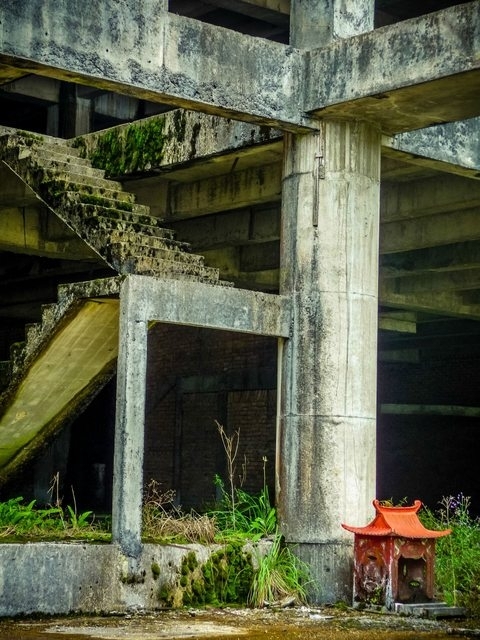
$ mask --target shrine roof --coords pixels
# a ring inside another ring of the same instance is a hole
[[[375,518],[367,525],[363,527],[358,527],[342,524],[343,528],[356,534],[367,536],[395,536],[405,538],[437,538],[445,536],[452,532],[450,530],[436,531],[425,528],[418,516],[418,512],[423,503],[417,499],[412,506],[398,506],[398,507],[382,505],[378,500],[372,501],[376,511]]]

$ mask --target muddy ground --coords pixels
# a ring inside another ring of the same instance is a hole
[[[229,608],[156,612],[103,617],[99,616],[92,617],[76,616],[49,618],[0,620],[0,640],[119,640],[162,640],[184,638],[244,640],[313,640],[445,640],[457,637],[480,638],[480,620],[464,619],[433,620],[402,617],[397,615],[360,612],[354,610],[340,611],[333,608],[314,608],[300,607],[279,610],[265,609],[258,610]]]

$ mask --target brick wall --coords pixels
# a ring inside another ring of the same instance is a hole
[[[240,435],[240,444],[236,464],[238,477],[242,472],[242,464],[246,459],[246,480],[243,488],[249,491],[259,491],[263,485],[263,456],[267,458],[266,468],[267,480],[273,488],[274,470],[276,407],[276,340],[243,334],[158,324],[149,331],[144,482],[155,479],[163,490],[174,489],[182,506],[199,508],[215,499],[215,473],[227,480],[226,457],[215,421],[223,425],[228,435],[238,430]]]

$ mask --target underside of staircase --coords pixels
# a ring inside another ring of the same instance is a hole
[[[105,179],[103,171],[92,167],[88,160],[81,158],[77,149],[60,140],[16,131],[0,137],[0,161],[20,180],[32,190],[41,203],[91,250],[105,266],[112,270],[113,277],[59,286],[57,303],[42,305],[42,322],[27,326],[25,342],[12,345],[10,361],[0,363],[0,380],[4,381],[4,389],[0,397],[0,485],[36,456],[60,429],[74,420],[115,373],[118,350],[119,289],[122,276],[132,273],[163,278],[187,279],[224,286],[229,284],[219,280],[218,270],[205,266],[203,257],[192,253],[188,244],[176,240],[174,232],[162,226],[162,221],[150,214],[149,207],[136,203],[134,195],[123,190],[120,182]]]

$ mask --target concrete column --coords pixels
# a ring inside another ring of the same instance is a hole
[[[147,358],[147,339],[148,327],[145,319],[138,319],[138,301],[127,278],[121,289],[120,310],[119,352],[117,370],[117,392],[112,513],[112,540],[118,543],[125,555],[133,558],[137,557],[141,549],[141,530],[143,483],[144,437],[144,424]]]
[[[281,293],[292,297],[293,319],[291,337],[286,341],[283,354],[279,442],[278,497],[281,530],[297,554],[310,565],[315,583],[311,590],[312,601],[328,602],[351,598],[351,562],[353,538],[340,527],[342,522],[364,524],[371,516],[371,502],[375,495],[375,469],[378,245],[380,156],[380,133],[368,124],[354,122],[323,122],[319,132],[302,136],[286,135],[282,206]]]
[[[374,26],[374,0],[291,0],[290,21],[290,45],[300,48],[313,49],[325,46],[337,38],[345,38],[372,30]]]

